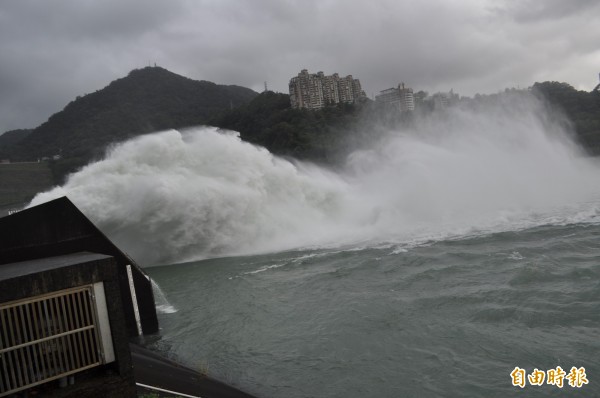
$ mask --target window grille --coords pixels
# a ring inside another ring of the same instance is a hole
[[[58,379],[107,362],[107,354],[103,347],[109,350],[108,359],[114,361],[114,357],[102,283],[79,287],[7,303],[0,303],[0,398],[49,381]],[[105,319],[98,319],[99,308]],[[100,336],[108,332],[108,345],[106,336]]]

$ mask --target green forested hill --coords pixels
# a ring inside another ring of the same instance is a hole
[[[257,93],[244,87],[220,85],[205,81],[196,81],[173,73],[159,67],[147,67],[142,69],[134,70],[126,77],[114,81],[101,90],[79,97],[16,143],[4,145],[0,139],[0,158],[9,158],[13,161],[35,161],[40,158],[61,155],[61,160],[52,163],[53,172],[58,181],[66,174],[94,159],[102,156],[107,145],[114,142],[122,141],[134,136],[164,129],[184,127],[205,123],[209,116],[224,109],[239,106],[251,100]]]
[[[247,104],[233,110],[222,112],[209,120],[209,124],[239,132],[243,140],[266,147],[271,152],[280,155],[309,160],[320,163],[335,163],[341,160],[354,148],[358,147],[365,141],[374,141],[385,128],[409,123],[413,115],[388,112],[369,100],[356,104],[340,104],[317,110],[291,109],[289,95],[271,92],[263,92]]]
[[[15,151],[18,144],[30,134],[32,130],[30,129],[19,129],[5,132],[4,134],[0,135],[0,160],[7,158]]]
[[[544,82],[542,83],[535,83],[532,88],[534,94],[542,96],[548,100],[550,104],[557,107],[563,111],[573,124],[577,138],[583,146],[593,155],[600,155],[600,92],[595,91],[589,92],[583,91],[579,91],[567,83],[555,82]]]
[[[319,162],[332,163],[340,160],[354,148],[362,146],[365,142],[373,142],[386,130],[394,130],[410,125],[414,117],[425,117],[435,109],[430,105],[421,106],[417,112],[400,114],[381,107],[369,100],[356,105],[342,104],[315,111],[291,108],[288,94],[266,92],[259,95],[247,104],[232,110],[224,111],[209,120],[210,124],[240,132],[242,139],[265,147],[276,154]],[[473,106],[492,104],[503,96],[520,95],[534,95],[545,98],[551,107],[561,110],[572,122],[577,139],[591,155],[600,155],[600,93],[580,91],[565,83],[552,82],[534,83],[532,89],[522,90],[509,90],[495,94],[461,99],[460,104]]]
[[[332,107],[317,111],[311,111],[304,109],[291,109],[289,95],[271,92],[266,92],[261,94],[244,106],[228,111],[223,112],[209,120],[210,124],[239,132],[242,139],[265,147],[274,153],[299,158],[317,159],[326,157],[327,148],[331,149],[335,144],[336,135],[332,127],[348,126],[356,122],[357,114],[356,110],[353,106],[339,107]]]
[[[341,159],[354,148],[377,139],[380,132],[411,124],[414,114],[391,112],[368,100],[358,104],[342,104],[315,111],[291,108],[288,94],[265,92],[260,95],[249,89],[237,86],[227,86],[185,78],[158,67],[149,67],[133,71],[126,77],[115,81],[103,89],[76,99],[42,125],[32,130],[18,130],[0,135],[0,159],[9,158],[13,161],[35,161],[40,158],[61,155],[61,159],[49,162],[56,184],[67,174],[101,156],[108,144],[123,141],[134,136],[164,129],[207,124],[238,131],[244,140],[265,147],[275,154],[331,164]],[[600,93],[578,91],[566,83],[544,82],[534,84],[530,90],[521,90],[527,96],[531,92],[547,99],[550,104],[563,110],[573,123],[578,139],[590,153],[600,155]],[[425,106],[414,115],[430,113],[434,108]],[[477,97],[471,100],[477,103],[486,99]]]

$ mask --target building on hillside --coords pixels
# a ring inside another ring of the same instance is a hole
[[[397,88],[391,88],[381,91],[380,94],[376,96],[376,102],[386,104],[391,106],[402,112],[407,111],[414,111],[415,107],[413,92],[412,88],[405,87],[405,83],[400,83]]]
[[[453,92],[452,88],[449,93],[440,92],[433,94],[431,98],[433,102],[434,109],[438,109],[445,108],[456,103],[459,99],[459,95]]]
[[[366,96],[361,87],[359,79],[354,79],[351,74],[345,77],[341,77],[336,73],[327,76],[321,71],[315,74],[311,74],[304,68],[297,76],[292,78],[289,83],[289,91],[291,104],[292,108],[296,108],[319,109],[329,105],[341,103],[353,103]]]
[[[434,107],[434,109],[438,109],[445,108],[449,105],[449,98],[447,93],[444,93],[440,92],[433,95],[432,94],[432,99]]]

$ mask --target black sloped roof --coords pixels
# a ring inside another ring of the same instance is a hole
[[[58,199],[0,218],[0,267],[5,264],[63,255],[85,251],[109,255],[115,258],[119,268],[119,280],[128,330],[131,336],[138,335],[126,266],[131,265],[140,318],[144,334],[157,332],[158,322],[155,307],[151,281],[143,271],[132,259],[109,240],[66,196]]]

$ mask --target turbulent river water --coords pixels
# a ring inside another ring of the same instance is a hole
[[[150,275],[160,286],[177,312],[160,314],[161,337],[150,345],[218,378],[263,397],[421,397],[598,396],[600,392],[600,228],[599,224],[546,225],[529,229],[426,243],[408,250],[385,244],[379,247],[350,247],[338,250],[303,250],[265,255],[216,259],[149,269]],[[561,389],[552,385],[513,387],[510,374],[516,366],[528,371],[555,369],[558,365],[567,371],[584,366],[589,383],[578,389],[566,385]]]
[[[102,161],[89,165],[69,178],[65,185],[34,197],[33,205],[65,194],[113,240],[146,268],[155,283],[160,315],[161,334],[148,338],[148,344],[188,365],[262,397],[431,397],[600,396],[600,167],[597,160],[583,155],[564,130],[567,125],[532,98],[516,97],[493,105],[468,109],[459,107],[434,114],[402,131],[392,131],[350,154],[346,164],[333,171],[304,163],[277,158],[264,149],[242,142],[235,133],[208,127],[143,136],[113,148]],[[565,377],[563,389],[553,384],[514,386],[511,373],[555,370],[559,367],[581,377],[584,369],[588,383],[572,388]]]

